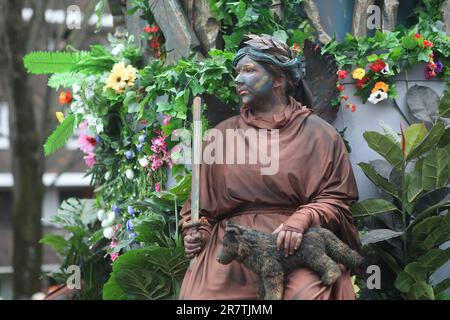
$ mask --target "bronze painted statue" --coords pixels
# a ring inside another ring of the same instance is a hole
[[[179,299],[257,299],[258,276],[236,260],[224,266],[215,259],[222,248],[227,222],[231,219],[237,224],[260,231],[275,234],[277,248],[287,257],[294,255],[301,245],[305,232],[312,227],[320,227],[328,229],[353,250],[359,250],[358,232],[349,206],[359,198],[354,176],[345,145],[338,132],[323,117],[332,120],[334,112],[329,103],[335,91],[336,79],[335,62],[328,57],[320,55],[320,47],[307,42],[304,49],[305,63],[296,57],[286,44],[266,35],[251,35],[245,38],[234,60],[236,89],[241,98],[240,113],[220,122],[213,130],[214,138],[203,143],[203,155],[208,154],[217,160],[242,158],[243,162],[204,161],[201,165],[200,176],[200,216],[208,222],[197,229],[187,227],[191,217],[191,199],[187,200],[180,213],[181,217],[180,224],[184,239],[185,253],[188,258],[196,257],[194,265],[186,272],[180,291]],[[316,272],[304,266],[286,275],[283,299],[354,299],[355,295],[350,277],[350,271],[344,265],[339,264],[341,275],[332,285],[325,286]],[[268,165],[265,158],[259,156],[270,150],[269,165],[277,170],[269,173],[263,171]]]

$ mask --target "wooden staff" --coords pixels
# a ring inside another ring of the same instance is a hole
[[[201,97],[195,97],[193,101],[193,136],[192,169],[192,178],[191,201],[191,220],[188,225],[189,228],[193,228],[197,229],[202,223],[199,217],[200,199],[200,168],[202,149],[202,135],[201,112]],[[191,259],[189,268],[192,269],[195,262],[196,257]]]

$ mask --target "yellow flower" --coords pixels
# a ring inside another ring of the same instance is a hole
[[[351,279],[353,287],[355,294],[356,296],[360,290],[359,285],[358,287],[355,283],[356,280],[356,276],[352,276]]]
[[[374,93],[380,90],[386,93],[387,93],[389,89],[389,85],[385,84],[387,83],[381,82],[377,82],[371,92]]]
[[[56,112],[55,115],[59,123],[62,123],[65,119],[64,114],[61,112]]]
[[[126,66],[124,62],[119,62],[114,65],[103,89],[111,88],[118,93],[123,93],[126,87],[130,87],[134,85],[136,77],[137,70],[130,65]]]
[[[353,70],[352,74],[352,78],[354,79],[361,80],[365,75],[365,70],[362,68],[358,68],[354,70]]]

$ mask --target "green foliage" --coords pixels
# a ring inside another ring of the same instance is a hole
[[[383,134],[375,132],[367,132],[363,135],[370,147],[386,159],[386,165],[391,164],[389,179],[373,164],[363,163],[358,164],[369,179],[389,196],[384,199],[369,199],[356,203],[352,207],[355,217],[361,221],[366,228],[361,242],[367,246],[366,250],[372,249],[386,266],[388,266],[395,280],[394,286],[382,290],[392,298],[423,299],[437,299],[450,285],[449,280],[434,285],[430,280],[430,275],[450,259],[450,249],[442,250],[441,245],[450,239],[450,215],[445,213],[450,207],[450,190],[447,186],[449,177],[449,165],[448,142],[440,142],[445,129],[442,119],[437,119],[429,132],[424,124],[413,124],[404,130],[403,141],[404,149],[402,150],[401,142],[397,142],[389,136],[390,132]],[[432,108],[437,108],[438,100]],[[382,276],[389,277],[388,272]]]
[[[110,269],[108,262],[104,259],[103,248],[104,243],[98,242],[96,219],[97,210],[95,206],[95,200],[70,198],[62,203],[57,215],[51,217],[49,221],[65,230],[65,236],[51,234],[44,237],[39,243],[48,245],[58,253],[64,260],[59,270],[48,274],[48,276],[53,278],[60,283],[65,283],[67,279],[71,274],[66,274],[66,268],[72,265],[80,266],[80,272],[84,284],[82,289],[76,293],[75,299],[101,299],[101,290],[107,279],[106,276]]]
[[[58,150],[63,147],[72,134],[75,127],[75,115],[71,114],[56,128],[48,138],[44,146],[45,155],[47,156],[54,153]]]
[[[65,72],[71,72],[76,65],[85,55],[84,53],[72,52],[45,52],[39,51],[37,52],[28,53],[24,58],[24,64],[26,68],[29,73],[38,74],[47,74]]]

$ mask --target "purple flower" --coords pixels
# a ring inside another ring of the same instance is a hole
[[[127,150],[125,153],[125,157],[129,160],[133,157],[133,152],[131,150]]]
[[[129,234],[129,238],[132,239],[133,239],[138,235],[134,232],[133,232]]]
[[[133,230],[133,226],[134,226],[131,220],[131,219],[127,221],[126,226],[127,230],[130,232],[134,231]]]
[[[98,134],[96,137],[96,141],[98,145],[101,141],[101,138]]]
[[[128,208],[127,209],[129,214],[133,216],[135,215],[135,211],[133,207],[132,206],[128,206]]]
[[[144,145],[145,144],[141,143],[137,145],[137,148],[138,152],[142,152],[141,151]]]
[[[144,133],[143,135],[141,135],[138,137],[138,141],[142,144],[145,142],[146,136]]]
[[[117,214],[119,214],[121,210],[117,205],[113,205],[112,210]]]
[[[440,73],[442,72],[444,67],[443,63],[439,60],[435,62],[435,67],[436,65],[435,71],[436,73]]]

